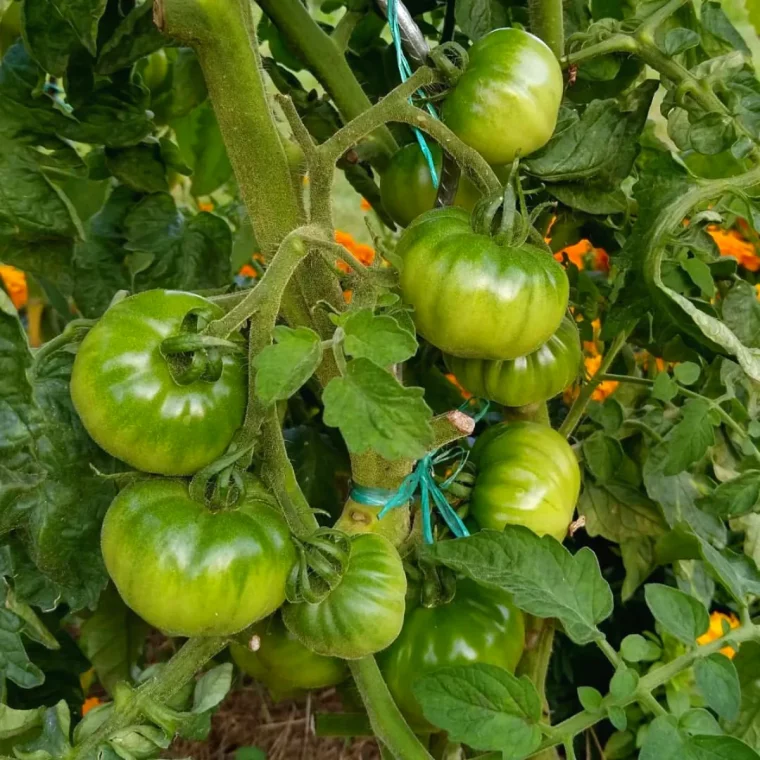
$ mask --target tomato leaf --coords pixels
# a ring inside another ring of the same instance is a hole
[[[714,735],[691,735],[681,728],[673,716],[663,716],[655,719],[648,728],[638,760],[757,760],[760,756],[742,741],[733,737]]]
[[[455,18],[457,23],[462,30],[472,41],[476,41],[492,30],[507,25],[508,17],[503,4],[497,0],[457,0],[455,7]]]
[[[720,718],[731,721],[738,717],[741,698],[741,688],[736,668],[731,660],[722,654],[717,653],[697,661],[694,668],[694,673],[697,686],[705,700],[707,706],[714,710]]]
[[[322,361],[323,352],[319,335],[311,329],[303,327],[295,329],[284,326],[276,326],[273,335],[276,343],[265,347],[253,360],[253,364],[256,369],[255,388],[257,396],[266,404],[279,400],[286,400],[296,392],[312,375]]]
[[[750,348],[760,348],[760,304],[754,287],[745,281],[737,280],[724,297],[722,304],[722,317],[726,324],[741,341]]]
[[[739,517],[760,509],[760,470],[746,470],[734,478],[721,484],[709,495],[701,498],[698,502],[699,506],[708,510],[724,519]]]
[[[654,662],[660,659],[662,652],[662,648],[652,641],[638,634],[632,634],[625,637],[621,643],[620,651],[623,658],[627,661],[632,663],[645,662]]]
[[[629,600],[640,586],[645,582],[658,566],[654,541],[651,537],[629,538],[620,545],[621,556],[626,573],[621,592],[621,597],[624,602]]]
[[[737,717],[726,726],[727,731],[732,735],[744,741],[755,750],[760,749],[760,643],[755,641],[744,642],[733,661],[738,675],[741,697],[740,709]]]
[[[609,616],[613,608],[612,592],[600,572],[596,555],[586,547],[573,555],[555,539],[549,536],[540,537],[524,526],[507,525],[502,533],[486,530],[466,538],[426,546],[420,551],[423,556],[466,575],[481,584],[506,589],[514,595],[515,604],[526,612],[541,618],[556,617],[561,621],[568,636],[577,644],[585,644],[603,638],[596,625]]]
[[[671,634],[689,646],[695,645],[696,639],[707,631],[709,624],[709,616],[706,608],[696,599],[674,588],[659,584],[650,584],[645,587],[645,594],[646,602],[656,620]]]
[[[712,407],[706,400],[694,399],[687,402],[682,409],[682,418],[669,433],[666,439],[667,454],[663,468],[663,474],[667,476],[674,476],[684,471],[692,464],[702,459],[715,441],[714,426],[711,415]]]
[[[402,458],[417,459],[421,457],[432,440],[431,411],[423,399],[423,389],[404,387],[388,372],[363,357],[349,361],[344,377],[331,379],[323,394],[325,425],[339,428],[351,452],[360,454],[372,448],[389,461]]]
[[[740,606],[746,604],[750,596],[760,596],[760,570],[754,561],[744,554],[739,554],[727,549],[720,551],[715,548],[707,541],[698,538],[700,552],[711,574],[729,593]]]
[[[345,352],[356,358],[365,358],[382,367],[402,362],[413,356],[417,348],[417,342],[414,334],[404,329],[393,317],[385,315],[374,315],[369,308],[347,313],[347,316],[339,321],[345,332]]]
[[[517,760],[529,756],[540,745],[541,731],[538,724],[542,714],[540,697],[527,675],[518,678],[504,669],[488,664],[471,664],[441,668],[416,680],[413,689],[427,719],[448,733],[451,741],[464,743],[476,750],[502,750],[505,758]]]
[[[605,483],[611,480],[617,473],[622,463],[624,454],[620,443],[616,439],[601,432],[597,431],[583,441],[583,452],[585,464],[598,483]]]

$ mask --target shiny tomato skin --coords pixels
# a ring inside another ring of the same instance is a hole
[[[499,245],[491,237],[473,232],[466,210],[450,207],[427,212],[415,220],[400,238],[395,252],[402,260],[400,286],[404,300],[415,309],[412,315],[419,333],[444,352],[457,357],[498,360],[513,359],[533,352],[549,339],[558,328],[567,308],[569,289],[567,276],[561,265],[547,252],[527,244],[517,248]]]
[[[563,436],[548,426],[533,422],[516,422],[492,427],[478,439],[470,457],[477,467],[477,474],[470,502],[470,512],[480,527],[500,531],[508,524],[524,525],[540,536],[548,534],[560,541],[564,539],[571,521],[580,490],[580,471],[575,454]]]
[[[348,675],[347,665],[342,660],[317,654],[306,647],[291,633],[285,628],[280,616],[276,614],[258,623],[252,628],[250,641],[255,641],[256,650],[233,642],[230,649],[233,660],[243,671],[265,685],[275,701],[293,697],[307,690],[326,688],[341,683]]]
[[[366,533],[352,536],[349,563],[340,583],[322,600],[316,603],[304,602],[284,605],[282,613],[285,625],[306,647],[319,654],[347,659],[358,659],[377,652],[387,647],[397,637],[403,622],[407,581],[400,556],[389,540],[378,534]]]
[[[132,483],[119,493],[109,508],[102,528],[101,546],[106,567],[125,603],[150,624],[168,634],[187,636],[219,636],[235,633],[275,611],[284,602],[286,579],[296,559],[287,524],[271,505],[255,499],[244,499],[237,508],[214,511],[190,498],[186,482],[172,479],[151,479]]]
[[[548,400],[572,384],[578,376],[581,360],[581,351],[579,334],[574,322],[566,316],[554,335],[544,344],[530,354],[511,360],[498,361],[494,360],[466,359],[444,354],[445,366],[454,374],[461,386],[477,397],[488,399],[509,407],[519,407]]]
[[[458,579],[454,599],[446,604],[430,608],[416,606],[408,611],[401,634],[378,659],[391,694],[412,728],[419,733],[429,733],[433,728],[426,720],[413,692],[414,681],[421,676],[443,667],[473,663],[490,664],[514,672],[524,650],[525,631],[523,613],[515,607],[509,594],[501,590],[482,587],[470,579]]]
[[[442,116],[444,121],[460,139],[477,150],[491,164],[511,163],[517,156],[524,157],[539,149],[549,141],[555,129],[564,89],[564,83],[560,65],[550,48],[538,38],[522,30],[511,28],[495,29],[480,39],[470,48],[468,65],[443,103]]]
[[[419,145],[415,142],[402,147],[392,158],[388,167],[381,177],[380,189],[383,206],[397,224],[405,228],[418,216],[434,207],[437,191],[433,184],[428,165]],[[471,211],[482,195],[467,177],[461,176],[454,205]],[[434,144],[429,144],[439,178],[442,164],[442,153],[440,147]]]
[[[221,316],[224,311],[200,296],[178,291],[152,290],[128,297],[112,306],[89,332],[79,347],[72,372],[71,389],[73,403],[88,433],[109,454],[142,471],[172,476],[191,475],[223,455],[243,419],[247,399],[245,360],[228,354],[224,358],[221,378],[212,382],[200,379],[186,385],[179,384],[173,377],[169,363],[160,350],[163,339],[179,333],[184,316],[194,308],[208,308],[213,315]]]

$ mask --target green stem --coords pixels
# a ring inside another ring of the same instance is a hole
[[[363,712],[358,713],[317,713],[315,717],[314,732],[317,737],[368,737],[373,735],[368,716]]]
[[[525,615],[526,631],[526,648],[517,670],[520,675],[527,675],[535,686],[544,703],[544,711],[547,718],[549,713],[548,706],[545,695],[546,680],[550,663],[556,630],[556,622],[552,619],[537,618],[531,615]]]
[[[564,54],[564,33],[563,0],[529,0],[528,5],[530,27],[531,31],[548,45],[558,59],[561,59]]]
[[[334,163],[364,137],[382,124],[393,122],[405,123],[420,129],[428,134],[446,150],[471,177],[484,193],[492,193],[501,190],[501,184],[493,170],[479,153],[462,142],[449,128],[426,112],[410,104],[408,100],[419,88],[438,82],[437,74],[431,68],[421,67],[406,82],[401,84],[378,103],[338,131],[320,146],[319,150],[328,161]]]
[[[625,34],[619,34],[608,38],[598,43],[567,54],[562,60],[562,64],[564,68],[582,63],[583,61],[617,52],[634,53],[638,52],[638,45],[635,39]]]
[[[374,734],[378,739],[392,754],[396,760],[433,760],[431,756],[419,741],[404,719],[392,698],[374,658],[372,656],[348,662],[358,690],[364,702]]]
[[[325,88],[335,103],[343,119],[348,122],[371,108],[371,103],[348,64],[342,51],[331,37],[320,27],[300,0],[257,0],[259,5],[275,24],[293,49],[301,54],[316,77]],[[399,147],[390,133],[384,126],[379,125],[372,138],[387,160]]]
[[[171,659],[158,676],[148,681],[133,692],[128,699],[115,705],[111,716],[95,731],[80,744],[74,747],[66,760],[83,760],[95,756],[99,746],[115,733],[136,723],[143,714],[143,706],[156,702],[164,703],[180,690],[198,671],[227,645],[227,638],[219,637],[189,639]]]
[[[603,377],[626,342],[628,335],[628,331],[622,331],[614,340],[607,351],[597,372],[582,388],[565,419],[559,429],[560,434],[569,438],[582,418],[595,390],[603,380]]]

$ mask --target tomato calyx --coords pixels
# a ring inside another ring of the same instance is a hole
[[[350,538],[346,533],[329,528],[320,528],[306,538],[292,538],[298,557],[289,575],[286,588],[286,596],[289,602],[294,603],[306,602],[314,605],[326,598],[340,583],[348,567],[350,554]]]
[[[248,489],[245,483],[253,477],[245,474],[245,469],[250,463],[250,455],[254,447],[253,443],[246,446],[239,446],[233,442],[230,446],[227,453],[201,470],[193,477],[189,487],[189,493],[191,498],[215,510],[230,509],[236,507],[246,495]]]
[[[172,377],[179,385],[188,385],[196,381],[215,382],[220,378],[223,370],[223,354],[228,353],[238,353],[242,351],[241,342],[204,334],[204,330],[213,319],[213,315],[209,308],[199,307],[188,312],[183,319],[179,332],[164,339],[161,343],[160,349],[169,366]]]
[[[443,77],[450,86],[455,85],[457,81],[465,71],[469,62],[469,56],[465,48],[455,41],[447,41],[437,46],[429,52],[429,58],[436,69]]]

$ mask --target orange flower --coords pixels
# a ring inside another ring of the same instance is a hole
[[[743,237],[739,231],[734,229],[726,230],[716,226],[711,226],[706,229],[719,248],[721,255],[735,257],[738,263],[746,269],[754,272],[760,270],[760,258],[754,245]]]
[[[0,276],[9,295],[16,309],[20,309],[27,303],[28,295],[27,284],[25,275],[22,271],[10,266],[4,265],[0,265]]]
[[[240,269],[238,274],[243,277],[251,278],[255,278],[259,275],[254,268],[248,264],[244,264]]]
[[[211,200],[207,202],[199,202],[198,207],[199,211],[204,212],[212,212],[214,209],[214,204]]]
[[[710,625],[706,633],[696,639],[699,645],[704,645],[715,641],[724,635],[723,622],[725,621],[730,629],[738,628],[740,624],[739,619],[731,613],[727,614],[716,611],[710,614]],[[719,652],[732,660],[736,653],[732,647],[724,647]]]
[[[582,239],[578,243],[568,246],[554,254],[555,259],[562,264],[566,258],[580,270],[587,268],[587,263],[591,263],[591,268],[598,271],[609,272],[609,256],[604,249],[594,247],[592,243],[586,239]]]
[[[451,373],[446,375],[447,380],[453,384],[458,390],[464,399],[468,399],[472,398],[472,394],[465,389],[460,383],[454,374]]]
[[[583,341],[584,363],[587,377],[592,378],[601,366],[602,358],[597,343],[602,323],[597,319],[592,322],[594,341]],[[619,384],[617,381],[603,381],[593,390],[592,399],[601,403],[616,390]],[[580,386],[576,384],[565,390],[563,398],[567,404],[571,403],[578,395],[580,391]]]
[[[360,205],[360,209],[365,212],[369,212],[372,208],[371,204],[366,199],[362,197],[361,200]]]
[[[102,704],[102,700],[97,697],[90,697],[85,699],[85,701],[82,706],[82,716],[84,716],[92,709]]]
[[[335,234],[335,241],[344,247],[357,259],[363,264],[368,265],[374,261],[375,255],[375,251],[371,246],[357,242],[350,233],[336,229]],[[351,271],[349,266],[344,262],[339,260],[336,265],[340,270],[347,273]]]

